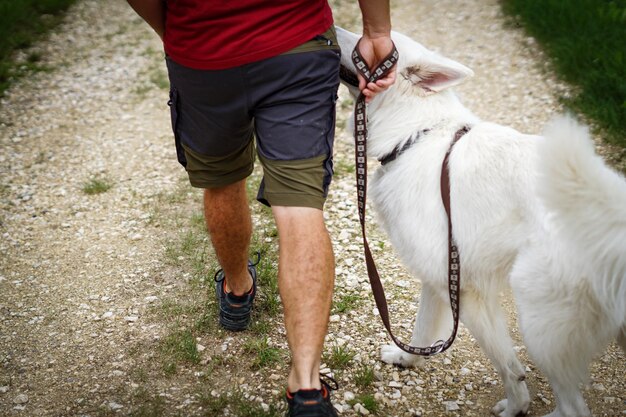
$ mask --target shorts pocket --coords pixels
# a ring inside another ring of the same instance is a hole
[[[333,159],[334,147],[334,140],[336,125],[336,103],[338,99],[337,90],[335,90],[331,97],[332,104],[331,107],[331,115],[329,118],[329,123],[326,140],[328,151],[328,156],[324,163],[325,173],[323,183],[324,197],[327,197],[329,188],[334,174],[334,163]]]
[[[182,146],[180,137],[179,128],[178,124],[179,124],[180,109],[178,92],[175,88],[171,88],[170,91],[168,105],[170,108],[172,131],[173,130],[175,140],[175,144],[178,162],[184,167],[187,167],[187,162],[184,149]]]

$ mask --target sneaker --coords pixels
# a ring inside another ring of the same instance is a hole
[[[338,388],[337,383],[332,378],[325,376],[335,384],[332,388],[325,380],[320,380],[322,385],[320,390],[312,389],[301,389],[294,393],[287,391],[286,395],[288,406],[288,411],[286,417],[338,417],[337,413],[330,400],[330,391]]]
[[[248,328],[250,321],[252,306],[256,294],[257,282],[257,277],[256,266],[260,260],[260,253],[257,251],[257,258],[256,262],[248,261],[248,270],[252,278],[253,284],[251,290],[246,294],[238,296],[225,291],[225,278],[223,270],[218,270],[214,277],[216,288],[216,294],[220,309],[219,314],[219,321],[221,326],[226,329],[232,331],[241,331]]]

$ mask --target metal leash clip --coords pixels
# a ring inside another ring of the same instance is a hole
[[[437,345],[439,345],[439,347],[436,352],[435,354],[437,354],[441,353],[444,349],[445,342],[441,339],[437,341],[430,345],[430,347],[434,347]]]

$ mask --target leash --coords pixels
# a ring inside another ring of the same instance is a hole
[[[440,340],[427,347],[416,347],[402,342],[392,333],[387,303],[383,287],[366,237],[365,222],[367,182],[367,157],[366,152],[367,130],[367,121],[365,96],[361,93],[357,99],[355,110],[355,150],[358,206],[367,269],[371,287],[380,316],[391,338],[398,347],[407,353],[423,356],[431,356],[445,351],[452,345],[457,333],[459,321],[460,260],[458,250],[452,235],[452,228],[450,202],[450,191],[448,165],[448,158],[455,143],[470,129],[466,126],[457,131],[443,161],[441,176],[441,194],[448,221],[448,282],[449,294],[454,324],[452,334],[445,342]],[[352,59],[358,72],[369,82],[374,82],[386,75],[397,62],[399,55],[396,48],[378,65],[372,73],[359,51],[358,42],[352,54]],[[408,147],[404,147],[397,150],[393,157],[384,162],[387,163],[394,159]]]

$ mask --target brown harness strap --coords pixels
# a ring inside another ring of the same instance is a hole
[[[470,128],[464,127],[457,131],[443,161],[441,176],[441,191],[443,203],[448,219],[449,262],[448,273],[448,285],[454,325],[451,336],[445,342],[440,340],[427,347],[417,347],[406,344],[399,340],[393,333],[391,328],[387,303],[382,284],[366,237],[365,222],[367,179],[367,159],[366,152],[367,130],[367,121],[365,97],[361,92],[357,100],[355,108],[355,148],[358,206],[367,269],[370,283],[381,319],[394,343],[401,349],[409,353],[424,356],[430,356],[445,351],[452,345],[457,333],[459,321],[460,260],[458,250],[453,238],[452,229],[450,203],[450,191],[448,165],[448,158],[454,145]],[[369,82],[374,82],[386,75],[397,62],[399,55],[396,47],[371,74],[368,66],[359,51],[357,44],[352,54],[352,59],[357,70]],[[393,160],[407,148],[403,147],[394,154]]]

